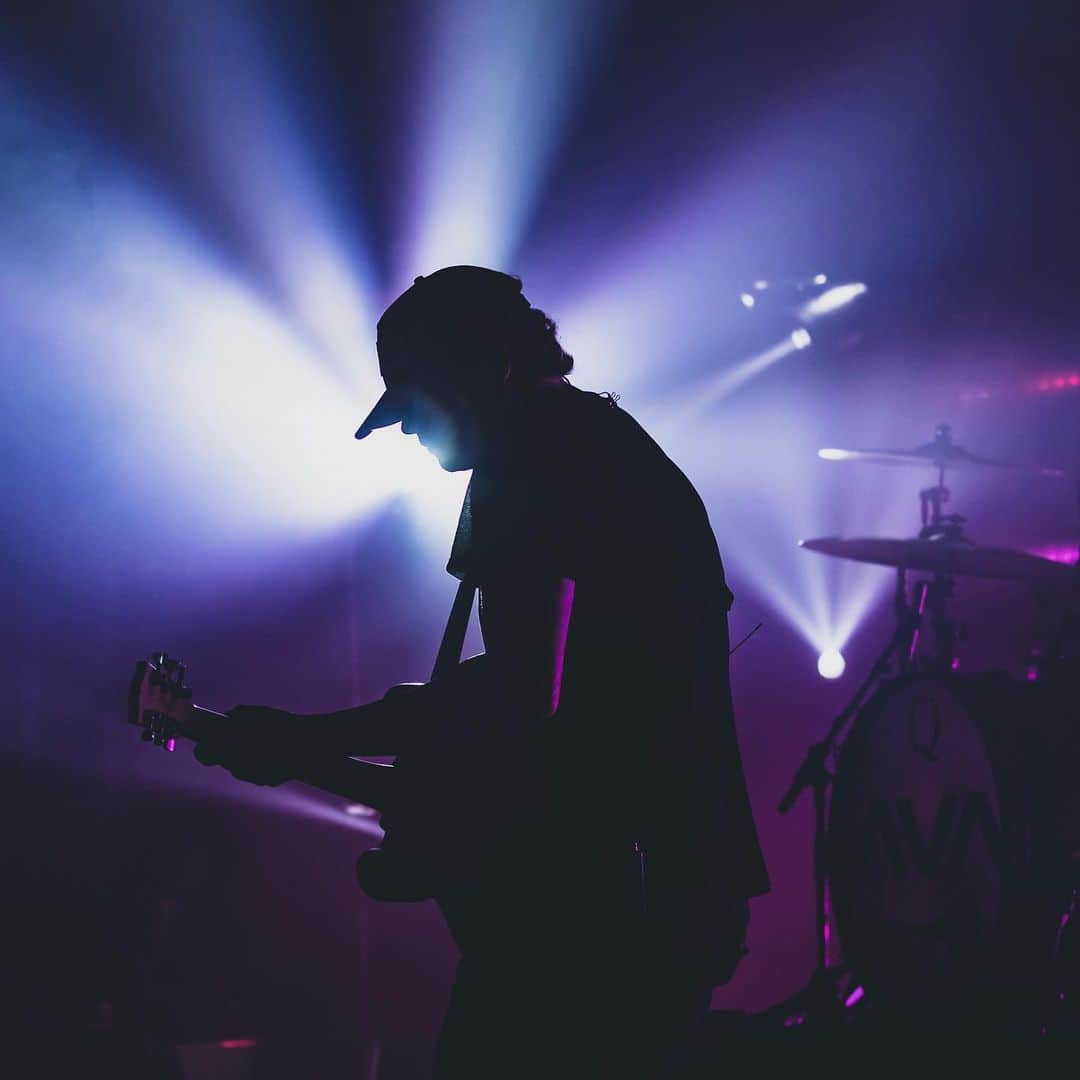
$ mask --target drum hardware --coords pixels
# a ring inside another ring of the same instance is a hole
[[[953,442],[951,425],[940,424],[932,441],[911,450],[823,450],[818,453],[827,460],[930,466],[937,472],[936,483],[919,491],[920,529],[915,539],[825,537],[799,541],[804,548],[848,560],[896,567],[902,576],[907,570],[933,574],[930,582],[918,582],[912,604],[920,616],[928,609],[935,642],[933,654],[924,666],[941,672],[953,669],[955,643],[963,628],[946,611],[957,576],[972,576],[1024,582],[1053,589],[1067,588],[1077,580],[1076,568],[1022,552],[976,544],[965,534],[966,516],[943,512],[952,495],[945,481],[948,468],[988,468],[1060,479],[1067,475],[1063,469],[1045,465],[1012,462],[975,455]],[[906,665],[913,665],[921,633],[917,627]]]
[[[778,806],[779,813],[785,815],[790,812],[804,789],[811,788],[814,800],[813,865],[815,900],[815,968],[808,983],[788,1004],[801,1005],[803,1009],[821,1007],[827,1011],[840,1010],[842,1005],[838,982],[844,971],[835,969],[830,962],[829,856],[827,819],[829,788],[835,776],[830,767],[846,729],[880,681],[886,677],[895,661],[900,671],[907,669],[916,651],[929,590],[923,589],[916,604],[908,605],[905,570],[898,571],[895,598],[896,625],[892,636],[872,665],[870,671],[843,709],[834,719],[824,739],[810,746]]]
[[[813,866],[815,897],[815,968],[807,985],[775,1010],[786,1008],[785,1023],[801,1023],[812,1009],[836,1017],[844,1016],[844,1006],[864,997],[861,985],[845,996],[840,993],[841,979],[849,973],[859,980],[859,967],[833,965],[830,947],[835,862],[830,857],[830,789],[834,798],[841,746],[850,725],[881,695],[886,707],[908,709],[907,727],[917,722],[918,699],[903,689],[904,679],[929,680],[939,697],[925,735],[910,738],[902,753],[922,754],[926,762],[935,761],[942,730],[936,709],[948,714],[954,761],[981,757],[970,776],[959,766],[961,786],[971,787],[969,805],[957,806],[950,790],[942,789],[939,806],[922,810],[932,823],[929,841],[916,830],[914,858],[920,870],[937,867],[950,840],[950,827],[958,835],[980,834],[987,852],[972,872],[987,873],[1000,857],[998,807],[987,757],[973,714],[966,715],[946,688],[955,666],[954,649],[963,628],[948,612],[956,575],[1006,579],[1063,589],[1077,580],[1077,569],[1016,551],[977,546],[964,533],[965,517],[944,511],[952,495],[945,482],[948,468],[984,467],[1057,478],[1067,475],[1058,468],[979,457],[954,444],[949,424],[941,424],[932,442],[908,451],[888,450],[820,451],[821,458],[935,468],[936,483],[920,491],[920,530],[915,539],[843,539],[834,537],[800,541],[802,546],[831,556],[896,567],[895,629],[869,672],[822,739],[809,747],[777,809],[787,815],[804,789],[812,789],[814,802]],[[976,926],[943,917],[909,929],[929,936],[979,932]],[[907,778],[898,764],[896,776],[878,768],[885,782],[902,794]],[[929,656],[918,657],[926,621],[934,639]],[[908,571],[930,573],[930,578],[916,582],[908,599]],[[890,697],[885,680],[892,674],[901,690]],[[911,812],[911,800],[901,797],[896,805]],[[989,901],[976,914],[995,910]],[[908,826],[917,825],[909,812]]]

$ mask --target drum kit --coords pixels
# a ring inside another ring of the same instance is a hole
[[[910,450],[824,450],[818,455],[827,460],[933,469],[934,481],[920,493],[921,527],[914,538],[817,538],[800,542],[809,552],[896,568],[895,631],[861,684],[821,741],[810,746],[778,808],[786,814],[807,787],[814,793],[817,964],[810,984],[782,1005],[785,1024],[873,1017],[931,1018],[937,1027],[979,1017],[1021,1032],[1080,1031],[1077,890],[1080,878],[1080,566],[973,543],[964,533],[965,518],[945,511],[950,495],[945,479],[955,470],[987,470],[1006,475],[1067,478],[1060,469],[980,457],[954,443],[949,425],[940,425],[932,441]],[[960,628],[951,611],[956,578],[1000,579],[1051,594],[1064,611],[1049,642],[1020,678],[1000,670],[960,674],[955,653]]]

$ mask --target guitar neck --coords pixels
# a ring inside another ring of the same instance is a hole
[[[338,796],[351,802],[363,803],[379,811],[384,811],[393,794],[395,772],[392,766],[347,757],[327,756],[305,759],[296,771],[295,780],[315,789]],[[178,734],[197,742],[221,722],[228,724],[228,717],[224,714],[192,704],[190,708],[190,718],[178,726]]]

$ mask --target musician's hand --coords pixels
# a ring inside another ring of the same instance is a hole
[[[195,750],[196,759],[206,766],[222,765],[237,779],[264,786],[277,786],[296,775],[288,763],[298,760],[300,755],[298,718],[289,712],[268,707],[240,705],[226,713],[228,719],[198,743]]]

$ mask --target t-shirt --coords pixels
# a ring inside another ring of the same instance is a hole
[[[447,569],[457,577],[471,577],[479,584],[481,623],[487,647],[496,653],[484,617],[485,598],[506,569],[574,579],[575,587],[558,710],[536,735],[536,753],[545,761],[547,779],[543,826],[553,835],[641,841],[653,862],[668,860],[685,877],[719,886],[733,898],[763,894],[769,885],[750,806],[737,740],[730,694],[728,614],[733,599],[705,507],[689,480],[613,397],[583,391],[563,383],[524,398],[508,411],[494,450],[474,469]]]

